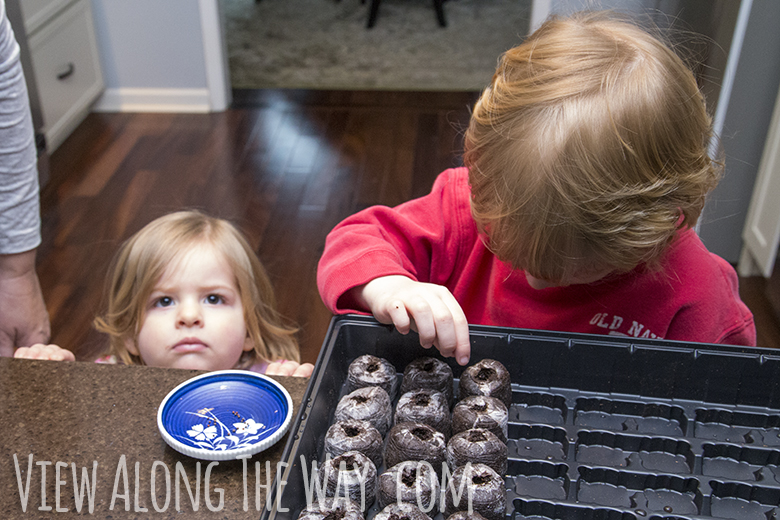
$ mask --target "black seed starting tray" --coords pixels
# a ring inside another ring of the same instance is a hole
[[[770,520],[780,517],[780,352],[775,350],[477,326],[471,326],[472,363],[487,357],[501,361],[512,375],[513,395],[508,424],[507,519],[517,520],[693,520],[705,519]],[[350,315],[333,318],[301,409],[293,426],[282,460],[289,464],[282,477],[286,482],[273,510],[264,514],[271,520],[295,520],[307,501],[301,454],[311,470],[311,461],[324,461],[323,439],[343,390],[349,363],[361,354],[370,354],[390,360],[401,374],[408,363],[421,356],[438,356],[438,352],[421,348],[414,333],[406,336],[367,317]],[[447,359],[455,374],[455,387],[464,368]],[[365,516],[369,520],[379,510],[376,504]],[[437,507],[431,513],[436,520],[444,519]]]

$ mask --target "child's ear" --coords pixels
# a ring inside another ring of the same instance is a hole
[[[125,347],[128,352],[132,355],[141,357],[135,341],[133,338],[126,338],[124,341]]]
[[[250,334],[247,334],[243,348],[243,351],[248,352],[253,350],[254,348],[254,343],[249,335]]]

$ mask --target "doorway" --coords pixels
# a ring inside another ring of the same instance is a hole
[[[270,0],[221,0],[232,88],[284,88],[338,90],[479,91],[490,82],[500,53],[523,41],[528,29],[531,0],[450,0],[444,3],[447,27],[439,27],[432,0],[382,0],[375,27],[367,29],[370,1],[362,3],[358,0],[297,0],[293,2]]]

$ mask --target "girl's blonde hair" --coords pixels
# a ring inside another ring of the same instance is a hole
[[[139,356],[132,355],[124,345],[127,340],[136,340],[144,320],[147,301],[166,268],[194,247],[205,243],[213,247],[216,252],[221,253],[232,268],[241,297],[247,331],[255,349],[244,353],[238,367],[248,368],[256,362],[283,359],[300,361],[299,349],[294,336],[296,330],[286,325],[277,311],[273,287],[261,263],[241,233],[228,221],[211,217],[196,211],[179,211],[159,218],[151,222],[125,242],[114,259],[107,283],[107,310],[104,316],[96,318],[94,324],[98,331],[108,333],[110,340],[110,353],[126,364],[144,364]]]
[[[693,74],[671,48],[634,23],[610,13],[580,13],[564,18],[550,18],[522,44],[504,53],[491,83],[476,103],[466,135],[464,161],[469,170],[472,198],[472,213],[489,246],[499,258],[542,279],[557,281],[581,269],[596,267],[626,272],[643,263],[654,268],[681,226],[695,226],[707,194],[718,183],[721,166],[707,155],[712,124]]]

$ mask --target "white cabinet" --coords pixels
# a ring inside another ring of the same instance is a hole
[[[780,91],[779,91],[765,145],[743,234],[744,244],[743,253],[739,263],[740,273],[744,276],[755,275],[754,266],[760,270],[760,274],[767,278],[772,275],[780,243],[780,184]]]
[[[48,152],[54,151],[88,114],[92,104],[102,92],[104,87],[97,48],[90,0],[22,0],[21,5],[34,73],[38,88]]]

